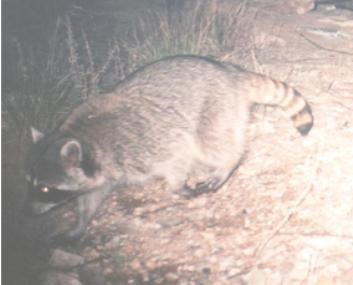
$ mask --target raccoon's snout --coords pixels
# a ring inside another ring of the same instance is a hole
[[[75,191],[68,191],[60,190],[53,188],[45,186],[39,186],[30,190],[29,195],[23,209],[23,213],[29,216],[34,216],[43,214],[63,204],[72,199],[76,198],[80,193],[76,193]]]
[[[26,202],[23,208],[22,209],[22,214],[26,215],[27,216],[36,216],[41,215],[49,211],[54,208],[57,204],[55,203],[46,203],[35,201],[37,202],[32,201],[34,202]]]

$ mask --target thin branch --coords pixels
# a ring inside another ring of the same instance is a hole
[[[349,55],[353,56],[353,53],[348,52],[340,50],[337,50],[329,48],[324,47],[310,39],[302,33],[300,33],[300,36],[304,38],[309,43],[317,48],[327,51],[336,53],[340,54]]]

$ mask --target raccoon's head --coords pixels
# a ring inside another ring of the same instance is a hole
[[[94,187],[93,183],[96,170],[96,167],[89,154],[77,139],[64,136],[50,136],[46,137],[32,127],[31,132],[34,144],[29,154],[29,171],[27,177],[29,184],[28,195],[24,211],[28,214],[36,215],[44,213],[56,206],[61,204],[90,190]]]

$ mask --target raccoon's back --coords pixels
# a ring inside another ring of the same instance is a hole
[[[239,92],[238,81],[234,79],[234,75],[229,72],[223,64],[206,58],[194,56],[176,56],[151,63],[132,74],[124,81],[117,85],[115,89],[109,93],[92,98],[75,109],[60,128],[62,131],[80,133],[84,136],[92,132],[92,136],[103,135],[108,138],[118,134],[121,138],[121,133],[130,133],[141,138],[145,135],[160,137],[164,136],[174,129],[191,133],[196,130],[202,112],[211,111],[205,108],[205,103],[209,104],[210,100],[214,102],[220,112],[228,106],[235,106],[239,100],[239,106],[245,99]]]
[[[174,141],[180,141],[186,136],[193,137],[198,136],[199,125],[201,121],[206,122],[220,121],[219,127],[232,129],[237,128],[246,129],[248,105],[253,102],[263,104],[276,105],[282,108],[294,122],[295,126],[302,134],[306,134],[312,127],[313,121],[310,107],[304,98],[294,89],[284,83],[262,75],[246,71],[234,65],[196,56],[176,56],[157,61],[147,65],[129,76],[110,93],[92,98],[73,111],[64,124],[60,127],[61,131],[68,132],[86,142],[97,145],[104,150],[114,151],[120,157],[135,155],[141,151],[142,144],[146,153],[153,155],[157,152],[171,152],[170,148]],[[233,121],[226,120],[228,112],[234,112]]]

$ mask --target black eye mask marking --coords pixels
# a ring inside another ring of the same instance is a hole
[[[77,193],[70,191],[60,190],[53,187],[51,187],[43,185],[38,185],[40,186],[34,187],[34,194],[37,199],[42,202],[52,202],[56,203],[58,202],[70,200],[78,196],[78,193]]]

